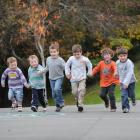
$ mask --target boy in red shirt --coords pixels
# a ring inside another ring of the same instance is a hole
[[[92,73],[94,75],[99,72],[100,74],[100,84],[101,90],[100,95],[101,99],[105,102],[105,107],[108,108],[109,106],[109,102],[110,104],[110,108],[111,110],[109,111],[114,112],[116,111],[116,102],[114,94],[115,87],[119,82],[118,78],[115,77],[116,71],[117,71],[116,64],[115,62],[111,60],[114,55],[113,51],[109,48],[106,48],[101,51],[101,52],[103,59],[103,60],[99,62],[95,68],[93,68]]]

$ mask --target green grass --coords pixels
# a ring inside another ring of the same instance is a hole
[[[98,104],[104,102],[100,99],[99,95],[100,89],[99,84],[95,84],[97,85],[88,86],[87,89],[84,102],[86,104]],[[140,64],[138,63],[136,63],[135,66],[135,72],[137,80],[138,80],[136,84],[136,90],[135,88],[136,94],[136,99],[139,100],[140,100]],[[67,105],[71,105],[75,104],[75,102],[74,98],[71,93],[68,93],[64,95],[65,100],[65,104]],[[121,98],[120,88],[118,85],[115,90],[116,101],[119,102],[120,102]],[[51,100],[49,100],[49,104],[52,105],[53,105],[53,101]]]

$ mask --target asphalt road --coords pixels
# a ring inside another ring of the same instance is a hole
[[[127,114],[122,113],[121,108],[119,103],[118,108],[116,112],[110,112],[109,110],[105,109],[104,105],[91,105],[85,106],[84,110],[85,111],[81,113],[77,112],[76,106],[68,106],[64,107],[60,113],[54,112],[55,107],[48,107],[47,112],[42,112],[40,106],[40,111],[36,113],[32,112],[29,108],[23,108],[23,112],[20,113],[16,111],[9,108],[3,109],[2,107],[0,110],[0,140],[140,140],[140,102],[137,102],[137,105],[134,107],[132,107],[130,113],[125,113]]]

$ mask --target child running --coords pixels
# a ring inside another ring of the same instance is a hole
[[[43,111],[46,111],[47,102],[46,102],[44,93],[45,91],[45,84],[43,76],[43,74],[38,74],[39,71],[43,69],[43,67],[39,64],[39,60],[37,56],[35,55],[30,55],[28,59],[30,64],[30,66],[28,70],[28,74],[29,82],[30,85],[32,90],[32,94],[31,109],[33,112],[37,112],[38,110],[39,102],[43,108]]]
[[[82,49],[81,45],[77,44],[73,45],[72,48],[73,56],[70,57],[66,63],[65,69],[65,73],[67,78],[70,79],[72,89],[72,93],[74,96],[77,103],[78,111],[81,112],[83,111],[83,106],[84,96],[86,92],[86,84],[87,72],[89,76],[90,75],[92,71],[92,65],[89,59],[86,57],[82,55]]]
[[[52,92],[52,96],[54,100],[56,106],[56,110],[54,111],[58,112],[62,111],[61,110],[64,106],[64,99],[62,95],[62,87],[64,76],[65,62],[59,55],[59,43],[57,42],[55,42],[50,45],[49,50],[50,56],[47,58],[46,63],[46,69],[45,67],[44,71],[40,71],[40,73],[47,71],[49,71],[49,76],[50,84]]]
[[[117,52],[118,56],[118,59],[116,63],[117,65],[117,70],[121,85],[121,93],[122,103],[122,107],[123,113],[128,113],[130,109],[129,101],[129,97],[132,101],[132,105],[134,106],[136,105],[135,96],[135,84],[136,80],[134,72],[134,66],[133,62],[129,59],[128,58],[128,50],[122,47],[120,48],[119,48]]]
[[[18,112],[22,112],[22,108],[23,94],[23,85],[28,88],[29,88],[29,87],[25,78],[25,77],[22,72],[20,68],[18,68],[17,63],[17,61],[15,57],[9,57],[7,60],[8,67],[3,73],[1,79],[1,83],[2,87],[5,87],[5,81],[8,75],[8,85],[9,89],[8,94],[8,99],[12,101],[12,108],[16,108],[17,105],[18,107]]]
[[[93,75],[97,74],[95,73],[100,73],[100,85],[101,89],[100,94],[101,99],[105,102],[105,107],[108,108],[109,106],[109,102],[110,104],[110,110],[111,112],[115,112],[116,110],[116,102],[114,92],[116,84],[120,83],[119,82],[119,81],[115,76],[117,70],[116,65],[116,63],[115,62],[111,60],[114,55],[113,51],[109,48],[103,48],[105,49],[101,50],[101,54],[103,58],[103,60],[99,62],[97,66],[94,68],[93,69]]]

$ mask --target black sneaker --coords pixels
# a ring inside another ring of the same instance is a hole
[[[105,107],[108,108],[109,108],[109,103],[105,103]]]
[[[136,106],[136,102],[132,102],[132,106]]]
[[[59,112],[61,111],[61,107],[56,107],[56,110],[54,111]]]
[[[82,106],[78,106],[78,111],[81,112],[83,111],[83,107]]]
[[[35,106],[31,106],[31,110],[34,112],[37,112],[37,107]]]

